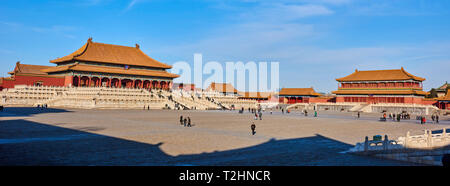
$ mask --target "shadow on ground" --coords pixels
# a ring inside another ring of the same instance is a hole
[[[163,143],[153,144],[147,144],[108,136],[100,135],[76,129],[70,129],[18,119],[16,120],[0,121],[0,165],[181,165],[242,165],[246,166],[263,165],[333,165],[346,166],[361,165],[365,166],[378,165],[415,165],[410,163],[380,159],[370,157],[339,153],[347,150],[353,146],[319,135],[303,138],[280,140],[273,139],[259,145],[243,148],[217,152],[187,155],[171,156],[162,151],[160,147]]]
[[[0,113],[0,117],[8,117],[12,116],[16,117],[33,116],[31,115],[50,113],[54,113],[71,112],[64,109],[50,108],[46,108],[28,107],[5,107],[3,111],[1,112]]]

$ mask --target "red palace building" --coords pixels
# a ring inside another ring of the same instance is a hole
[[[422,83],[425,79],[411,74],[405,71],[402,66],[402,69],[386,70],[358,71],[358,70],[348,76],[336,79],[339,83],[338,90],[331,93],[336,94],[336,102],[348,102],[371,103],[406,103],[410,104],[414,103],[419,104],[423,104],[423,97],[428,94],[422,90]]]
[[[318,93],[312,88],[282,88],[279,93],[279,102],[281,103],[290,104],[301,103],[305,103],[322,102],[317,100],[318,97],[322,95]]]
[[[13,76],[9,78],[1,78],[0,87],[7,88],[12,88],[16,85],[32,85],[55,86],[96,87],[136,88],[144,88],[149,89],[153,88],[164,89],[170,89],[172,85],[173,79],[179,77],[179,75],[167,72],[166,70],[171,68],[171,66],[155,60],[148,56],[139,49],[139,45],[132,47],[123,46],[93,42],[91,37],[85,45],[69,55],[50,61],[58,66],[51,67],[49,66],[25,65],[17,63],[15,70],[9,74]]]

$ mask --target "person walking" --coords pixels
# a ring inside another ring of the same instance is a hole
[[[358,110],[357,115],[358,120],[360,117],[360,112]]]
[[[184,123],[184,127],[186,127],[187,123],[187,118],[184,118],[183,123]]]
[[[180,125],[183,125],[183,116],[181,114],[180,119]]]
[[[314,112],[314,117],[317,117],[317,111]]]
[[[431,117],[432,119],[432,123],[434,123],[435,119],[435,115],[433,113]]]
[[[188,122],[187,127],[191,127],[191,120],[189,116],[188,118]]]
[[[437,125],[439,122],[439,115],[437,114],[435,118],[436,120]]]
[[[258,116],[257,113],[255,113],[254,120],[257,120]]]
[[[259,112],[259,119],[262,120],[262,114],[263,113]]]
[[[256,124],[255,126],[254,122],[253,121],[251,127],[252,133],[252,135],[255,135],[256,131]]]
[[[397,114],[397,122],[400,122],[400,114]]]

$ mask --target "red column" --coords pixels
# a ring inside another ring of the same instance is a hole
[[[119,83],[118,88],[121,88],[122,82],[122,80],[120,78],[118,82]]]
[[[81,85],[81,77],[80,76],[76,77],[78,78],[78,83],[77,87],[80,87]]]
[[[143,88],[144,82],[145,81],[141,81],[140,88]]]
[[[113,79],[109,79],[108,77],[108,87],[111,87],[111,80]]]

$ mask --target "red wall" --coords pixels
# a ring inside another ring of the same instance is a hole
[[[73,76],[65,76],[64,82],[64,86],[68,86],[73,85]]]
[[[64,86],[65,84],[65,77],[63,76],[59,77],[31,76],[26,76],[16,75],[14,79],[12,80],[5,79],[3,80],[3,84],[0,86],[3,88],[14,88],[15,85],[34,85],[35,83],[40,81],[43,82],[43,86]]]

